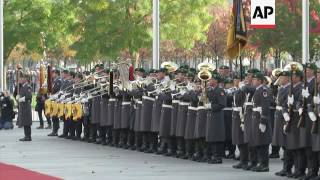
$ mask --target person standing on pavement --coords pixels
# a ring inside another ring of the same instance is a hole
[[[19,82],[22,86],[21,85],[21,89],[19,89],[19,98],[17,98],[18,100],[19,105],[18,118],[18,126],[24,128],[24,131],[25,137],[20,139],[20,141],[30,141],[32,140],[31,135],[32,115],[32,110],[31,106],[32,98],[32,88],[29,83],[28,80],[28,75],[26,74],[22,74],[20,77]]]

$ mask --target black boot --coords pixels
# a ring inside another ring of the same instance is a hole
[[[274,159],[279,158],[280,158],[280,153],[279,155],[280,147],[276,146],[272,146],[272,151],[270,155],[269,154],[269,158],[276,158]]]
[[[147,153],[155,153],[157,152],[158,140],[158,134],[156,133],[150,133],[149,138],[150,146],[148,150],[144,152]]]
[[[181,158],[184,159],[190,159],[190,160],[192,159],[193,151],[194,151],[193,146],[193,141],[191,140],[185,140],[185,153],[183,157]]]
[[[116,147],[118,147],[119,143],[119,139],[120,133],[119,135],[119,130],[113,130],[112,133],[112,142],[111,146]]]
[[[123,148],[125,148],[126,144],[126,138],[127,134],[126,130],[121,130],[120,133],[120,140],[118,146],[118,147]]]
[[[197,141],[196,139],[195,146],[195,152],[193,154],[192,159],[193,161],[197,161],[197,162],[201,160],[202,156],[201,142],[199,141],[202,141],[198,139]]]
[[[135,132],[134,139],[134,147],[133,145],[131,149],[134,150],[140,150],[142,143],[142,134],[139,132]]]
[[[142,135],[142,144],[139,150],[141,152],[145,152],[148,148],[149,147],[148,144],[148,134],[145,132],[143,132]]]
[[[176,138],[172,137],[171,136],[168,140],[168,146],[167,153],[164,155],[169,156],[176,156]]]
[[[180,138],[177,139],[177,150],[176,157],[179,158],[183,158],[185,154],[185,148],[184,139],[180,137]]]
[[[159,147],[157,151],[157,154],[162,155],[160,154],[165,154],[167,151],[166,152],[167,148],[167,144],[165,140],[165,138],[161,138],[161,142]]]
[[[134,147],[134,143],[135,137],[134,136],[134,132],[130,130],[128,130],[128,132],[126,146],[125,148],[128,149],[130,149],[134,148],[133,150],[135,150],[135,148]]]
[[[208,162],[210,155],[209,147],[209,143],[205,142],[203,144],[202,152],[203,150],[202,155],[203,155],[201,159],[200,158],[200,162]]]

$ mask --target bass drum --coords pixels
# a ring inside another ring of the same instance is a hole
[[[72,109],[73,119],[75,121],[77,121],[82,118],[83,113],[82,109],[82,105],[80,103],[76,103],[72,105]]]
[[[48,99],[48,100],[45,101],[45,107],[44,112],[47,117],[51,115],[51,111],[52,101]]]

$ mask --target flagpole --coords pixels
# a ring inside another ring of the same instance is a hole
[[[4,74],[3,70],[4,56],[4,48],[3,44],[4,46],[3,33],[4,23],[3,16],[4,18],[3,13],[3,0],[0,0],[0,91],[3,91],[4,89]]]
[[[160,42],[160,22],[160,18],[159,13],[160,15],[159,5],[159,1],[161,0],[153,0],[153,67],[154,69],[158,69],[159,67],[159,60]]]
[[[302,0],[302,63],[305,64],[309,62],[309,0]]]

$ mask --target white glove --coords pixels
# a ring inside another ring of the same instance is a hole
[[[19,98],[19,102],[25,102],[25,97],[21,97],[23,98]]]
[[[205,105],[206,109],[211,109],[211,103],[209,103]]]
[[[242,89],[245,85],[245,83],[244,82],[240,82],[239,84],[239,88]]]
[[[318,119],[317,118],[314,112],[309,112],[308,114],[310,119],[311,119],[312,122],[314,122]]]
[[[299,111],[299,116],[301,116],[303,112],[303,108],[299,108],[298,113]]]
[[[283,127],[283,131],[285,135],[286,134],[286,130],[287,126],[286,123]]]
[[[20,99],[20,95],[17,95],[16,98],[18,101]]]
[[[80,101],[83,103],[87,103],[88,101],[88,99],[86,98],[84,98]]]
[[[171,83],[169,87],[171,91],[174,91],[175,89],[175,84],[172,83],[172,85]]]
[[[314,104],[320,105],[318,104],[320,104],[320,100],[319,93],[318,95],[313,97],[313,100]]]
[[[188,91],[194,90],[193,89],[193,85],[192,87],[191,83],[188,83],[187,87],[186,87]]]
[[[308,88],[307,86],[306,89],[302,89],[302,94],[304,98],[308,98],[310,95]]]
[[[184,90],[182,90],[180,91],[181,95],[183,95],[187,92]]]
[[[242,131],[243,133],[244,131],[244,125],[245,124],[241,123],[240,127]]]
[[[283,116],[285,121],[288,122],[290,121],[290,117],[288,113],[284,113]]]
[[[265,125],[261,123],[259,125],[259,129],[263,134],[266,130],[266,125]]]
[[[288,98],[288,106],[293,105],[294,101],[294,96],[292,94],[291,98],[289,95]]]

